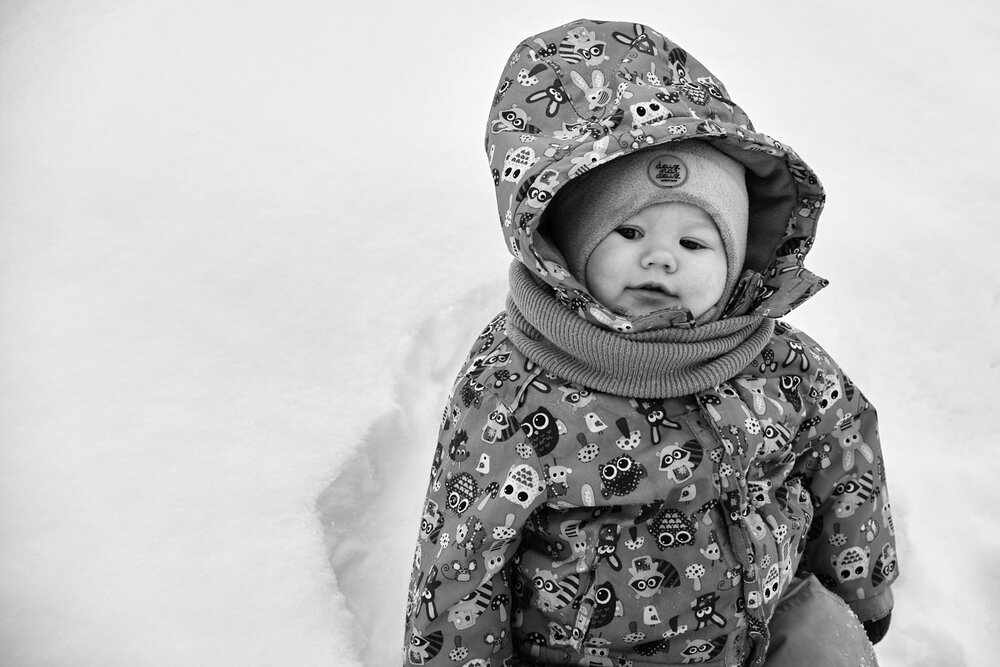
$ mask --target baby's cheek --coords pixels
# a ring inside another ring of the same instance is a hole
[[[700,279],[707,292],[715,294],[716,300],[721,297],[724,290],[727,278],[727,266],[726,262],[716,257],[701,266],[700,275]]]
[[[624,283],[624,278],[620,263],[605,261],[606,258],[597,258],[598,262],[593,255],[586,268],[586,286],[593,296],[604,305],[608,307],[618,305],[617,301],[620,297]]]

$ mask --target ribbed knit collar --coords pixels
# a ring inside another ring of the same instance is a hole
[[[615,333],[590,323],[558,302],[551,288],[538,282],[527,268],[515,260],[510,269],[510,291],[507,301],[507,333],[512,344],[527,357],[547,370],[577,384],[603,392],[642,399],[665,398],[689,395],[716,386],[738,374],[764,349],[773,334],[775,320],[759,316],[739,316],[687,329],[666,328],[636,333]]]

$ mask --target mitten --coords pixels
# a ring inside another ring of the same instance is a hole
[[[877,644],[886,634],[890,625],[891,615],[891,609],[886,615],[880,618],[867,621],[863,623],[864,628],[869,639],[872,644]]]

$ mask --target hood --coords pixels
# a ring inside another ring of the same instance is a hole
[[[580,19],[523,40],[508,59],[495,94],[486,131],[486,149],[494,181],[501,224],[509,251],[540,280],[552,287],[559,301],[592,323],[620,332],[636,332],[672,326],[694,326],[692,315],[685,308],[673,308],[634,318],[623,317],[602,306],[568,270],[560,252],[541,230],[546,208],[555,195],[583,174],[622,155],[681,140],[703,140],[745,165],[750,207],[747,255],[743,273],[721,316],[756,315],[779,318],[827,284],[804,267],[804,259],[812,244],[825,195],[817,176],[790,147],[756,131],[746,113],[730,99],[722,82],[686,51],[657,32],[641,24]]]

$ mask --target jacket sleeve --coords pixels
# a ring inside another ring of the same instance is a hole
[[[500,397],[467,372],[457,382],[447,406],[432,467],[413,564],[407,610],[404,665],[456,665],[478,658],[491,665],[510,664],[513,654],[511,630],[511,560],[518,549],[525,523],[533,511],[547,500],[543,471],[532,449],[517,445],[520,430],[513,412]]]
[[[804,415],[796,441],[797,454],[796,473],[802,475],[811,494],[815,512],[800,567],[816,575],[822,583],[842,597],[862,622],[882,618],[888,614],[893,604],[890,583],[898,576],[894,527],[890,507],[883,455],[879,438],[876,409],[816,342],[801,334],[800,350],[815,366],[815,373],[804,373],[806,386],[803,391]]]

